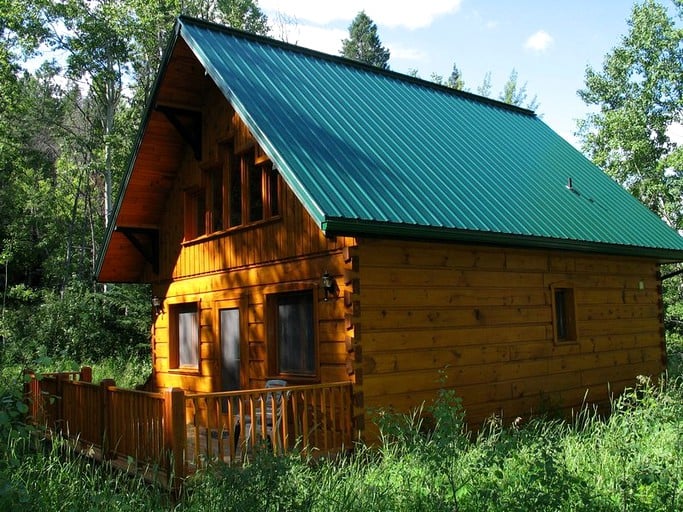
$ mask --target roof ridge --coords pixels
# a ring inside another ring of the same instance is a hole
[[[200,25],[210,29],[230,34],[257,42],[299,53],[315,58],[325,60],[352,67],[376,74],[383,75],[393,79],[423,87],[429,88],[484,104],[530,116],[536,117],[535,111],[488,97],[483,96],[467,91],[456,89],[416,77],[388,69],[384,69],[359,61],[345,57],[330,54],[309,48],[282,41],[269,37],[256,34],[199,18],[184,15],[180,15],[177,19],[180,25],[185,22],[196,25]]]

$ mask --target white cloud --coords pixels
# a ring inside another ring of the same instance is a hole
[[[551,46],[554,40],[550,34],[543,30],[540,30],[530,36],[526,41],[524,46],[528,49],[539,52],[543,52],[550,46]]]
[[[405,27],[411,29],[427,27],[439,16],[457,11],[460,7],[462,0],[425,0],[421,2],[410,2],[406,0],[347,0],[343,2],[314,0],[260,0],[259,5],[263,10],[274,12],[280,11],[297,19],[319,25],[323,25],[334,22],[349,22],[363,9],[376,24],[392,27]]]
[[[339,55],[341,48],[343,39],[348,38],[348,31],[340,29],[330,29],[308,25],[296,24],[298,25],[288,25],[284,28],[287,34],[287,42],[308,48],[334,55]]]
[[[496,29],[499,25],[500,24],[499,22],[495,20],[492,20],[485,23],[485,27],[490,30]]]
[[[413,60],[416,61],[421,61],[427,58],[427,56],[423,51],[413,48],[406,47],[398,43],[390,43],[392,42],[386,44],[390,52],[391,59]]]
[[[679,123],[673,123],[668,126],[666,130],[666,134],[672,142],[680,145],[683,144],[683,126]]]
[[[272,35],[289,43],[312,49],[333,55],[339,55],[342,47],[342,40],[348,38],[348,31],[343,29],[332,29],[310,25],[292,24],[280,26],[273,29]],[[422,51],[414,48],[404,46],[400,43],[395,43],[389,42],[384,44],[390,51],[391,58],[420,61],[426,58],[426,54]],[[282,36],[283,31],[286,36]]]

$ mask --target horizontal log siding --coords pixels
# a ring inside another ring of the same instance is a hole
[[[640,374],[657,375],[663,370],[663,344],[658,269],[655,262],[614,257],[542,251],[364,240],[356,250],[359,270],[361,317],[355,321],[362,326],[362,336],[356,335],[355,344],[363,347],[356,364],[361,375],[365,408],[390,406],[403,411],[433,398],[440,387],[451,387],[462,397],[471,423],[477,424],[494,412],[508,418],[543,410],[556,411],[580,406],[589,388],[588,400],[604,403],[610,391],[619,392]],[[553,335],[551,284],[571,283],[575,293],[578,342],[555,343]]]
[[[255,224],[247,225],[191,241],[184,241],[184,191],[201,185],[202,168],[220,163],[222,145],[231,138],[236,146],[245,147],[255,144],[241,120],[213,84],[207,82],[203,115],[203,162],[196,162],[191,150],[187,149],[177,180],[168,199],[160,236],[160,276],[149,275],[154,284],[154,294],[164,299],[165,311],[154,321],[153,346],[155,374],[154,382],[157,387],[177,387],[196,392],[220,391],[220,354],[217,312],[219,308],[240,306],[241,315],[246,315],[245,334],[247,338],[242,355],[246,360],[247,375],[244,384],[251,388],[261,388],[269,377],[265,303],[266,294],[302,288],[319,289],[322,275],[325,270],[337,278],[341,288],[344,265],[342,249],[354,241],[340,237],[327,239],[290,189],[281,181],[280,216]],[[344,305],[342,298],[325,302],[319,292],[317,308],[319,343],[319,382],[334,382],[350,380],[345,346]],[[200,310],[200,366],[198,372],[184,372],[169,368],[169,304],[198,302]]]

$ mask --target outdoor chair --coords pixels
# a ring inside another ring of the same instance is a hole
[[[283,391],[274,391],[266,393],[265,400],[261,400],[259,404],[254,408],[253,415],[253,419],[249,411],[245,411],[242,418],[237,418],[236,432],[235,437],[235,450],[239,442],[240,431],[243,431],[244,435],[243,441],[245,448],[249,446],[253,433],[258,437],[265,428],[266,436],[264,440],[269,441],[277,446],[281,446],[282,441],[278,436],[279,428],[281,424],[283,413]],[[287,386],[287,381],[279,379],[271,379],[266,382],[265,388],[277,388]]]

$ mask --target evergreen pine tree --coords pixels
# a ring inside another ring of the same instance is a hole
[[[368,17],[364,11],[360,11],[349,27],[349,38],[342,41],[342,48],[341,55],[346,57],[373,65],[383,69],[389,69],[388,61],[390,57],[390,53],[388,49],[383,47],[377,33],[377,25]]]

